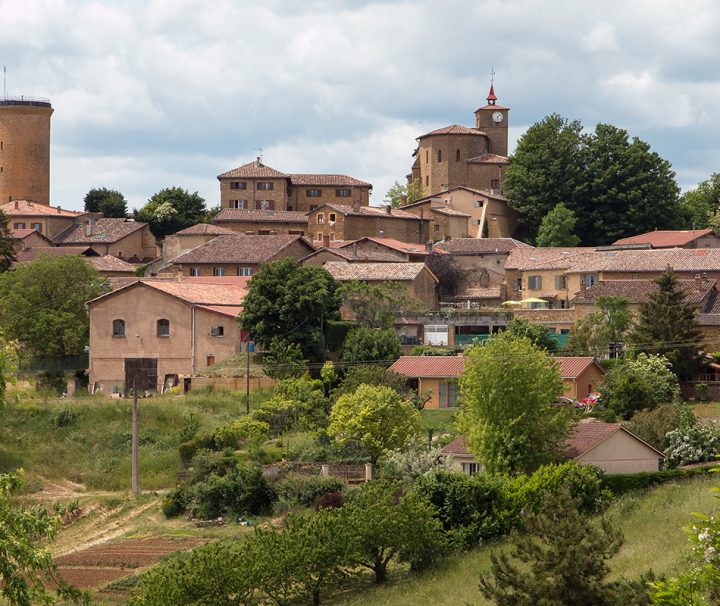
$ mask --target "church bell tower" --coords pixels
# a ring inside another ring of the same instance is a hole
[[[490,91],[486,99],[488,103],[484,106],[479,108],[475,111],[475,127],[488,135],[488,153],[506,157],[508,156],[508,116],[510,108],[497,104],[497,97],[494,91],[494,83],[491,81]]]

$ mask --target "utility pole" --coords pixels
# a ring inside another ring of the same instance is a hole
[[[132,472],[131,489],[133,494],[137,495],[139,488],[139,464],[138,441],[138,412],[137,408],[138,402],[136,383],[137,377],[137,373],[133,378],[132,422]]]
[[[250,415],[250,362],[251,346],[250,342],[249,337],[246,343],[246,414]]]

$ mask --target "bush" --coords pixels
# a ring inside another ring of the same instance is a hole
[[[52,416],[52,424],[58,428],[73,425],[80,416],[80,411],[65,405],[56,408]]]
[[[462,348],[458,346],[454,347],[440,347],[436,346],[416,345],[411,350],[410,355],[415,356],[454,356],[461,352]]]
[[[343,506],[344,502],[344,498],[341,492],[330,492],[323,495],[316,500],[315,505],[316,512],[323,509],[339,508]]]
[[[348,333],[354,328],[358,326],[357,321],[328,320],[325,325],[326,329],[325,340],[327,349],[332,352],[339,352]]]
[[[709,474],[716,465],[711,464],[685,469],[667,469],[654,472],[644,472],[628,474],[607,474],[602,477],[602,486],[617,496],[624,494],[631,491],[646,489],[672,481],[681,480]]]
[[[659,450],[664,451],[668,445],[667,434],[678,429],[682,426],[691,426],[695,424],[696,420],[691,409],[686,404],[664,404],[653,410],[642,410],[635,413],[627,427],[630,431]]]
[[[328,477],[306,476],[294,474],[290,474],[276,484],[276,489],[279,497],[291,505],[299,505],[305,507],[312,507],[320,497],[329,493],[342,493],[345,488],[345,482],[338,478]]]
[[[669,467],[674,467],[713,460],[720,452],[720,432],[717,428],[697,425],[688,427],[682,427],[667,434],[666,462]]]
[[[360,363],[376,362],[388,365],[398,359],[401,352],[398,337],[393,329],[364,328],[355,328],[347,335],[342,348],[342,362],[347,363],[362,362]]]
[[[173,493],[163,499],[162,506],[162,510],[166,518],[171,518],[179,516],[183,512],[184,508],[183,504],[177,500]]]

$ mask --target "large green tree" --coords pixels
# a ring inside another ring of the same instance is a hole
[[[421,429],[422,421],[420,414],[411,401],[405,400],[391,387],[362,385],[353,393],[342,395],[332,407],[327,433],[341,445],[351,441],[360,444],[370,457],[370,462],[374,465],[385,452],[405,447],[417,437]]]
[[[399,358],[401,351],[397,335],[393,329],[384,329],[361,327],[350,330],[344,341],[342,348],[342,360],[343,364],[358,363],[367,364],[372,362],[388,365]]]
[[[37,260],[19,265],[12,270],[0,275],[0,325],[8,338],[19,342],[25,352],[35,356],[60,357],[80,355],[88,344],[88,314],[85,307],[86,302],[106,292],[108,288],[107,282],[81,256],[69,255],[54,258],[42,254]]]
[[[12,265],[16,259],[14,243],[10,233],[8,217],[0,209],[0,273],[7,271]]]
[[[205,218],[207,210],[204,199],[197,192],[191,193],[187,190],[179,187],[170,187],[154,194],[142,208],[134,211],[134,219],[149,223],[152,233],[157,236],[165,236],[202,222]]]
[[[575,233],[577,219],[574,212],[561,202],[560,202],[543,218],[540,224],[536,240],[537,247],[571,247],[576,246],[580,243],[580,239]]]
[[[322,354],[322,332],[323,322],[338,317],[339,303],[338,289],[340,285],[327,271],[318,267],[298,265],[294,260],[282,260],[263,265],[250,281],[249,291],[243,302],[244,308],[239,318],[242,327],[250,332],[251,337],[263,347],[268,347],[274,337],[299,344],[305,357],[316,359]]]
[[[608,124],[598,124],[587,141],[585,176],[586,189],[574,209],[578,218],[578,233],[584,244],[595,245],[609,244],[619,238],[658,229],[675,229],[679,221],[678,187],[670,163],[651,150],[649,144],[636,137],[631,139],[627,131]]]
[[[630,312],[628,308],[628,299],[624,296],[599,296],[595,303],[598,311],[587,314],[576,321],[565,349],[576,355],[585,354],[597,356],[616,353],[625,341],[630,324]]]
[[[461,399],[461,410],[458,422],[459,428],[465,433],[469,448],[491,473],[506,473],[529,472],[543,464],[558,458],[571,421],[566,409],[555,406],[554,402],[563,392],[563,385],[557,363],[549,354],[524,337],[517,338],[504,332],[487,340],[484,345],[473,346],[466,351],[466,365],[460,379]]]
[[[565,202],[571,210],[577,208],[576,201],[583,196],[587,185],[584,176],[584,156],[586,151],[581,123],[575,120],[571,122],[557,114],[552,114],[529,128],[519,139],[506,174],[505,189],[510,206],[519,212],[517,235],[533,243],[543,218],[561,202]]]
[[[415,179],[408,183],[400,183],[399,181],[395,181],[386,194],[386,198],[390,203],[392,207],[399,207],[402,205],[411,203],[421,198],[422,196],[422,186],[419,180]]]
[[[524,337],[530,340],[533,344],[546,351],[553,352],[557,350],[557,343],[551,336],[550,330],[547,326],[529,321],[524,318],[512,318],[508,323],[506,329],[507,334],[513,337]]]
[[[703,181],[694,189],[688,191],[683,194],[680,199],[680,209],[685,228],[690,229],[699,229],[710,227],[709,219],[716,214],[720,207],[720,173],[713,173],[707,180]],[[718,225],[711,226],[717,230]]]
[[[356,319],[365,326],[376,328],[392,328],[394,321],[400,313],[419,313],[425,311],[425,307],[422,302],[412,296],[405,285],[397,282],[389,282],[374,283],[355,280],[351,280],[342,284],[339,290],[339,294],[344,305],[351,309]]]
[[[663,355],[669,360],[675,373],[681,379],[689,379],[695,377],[702,367],[702,355],[700,351],[702,340],[694,306],[685,301],[685,292],[679,287],[676,276],[670,267],[655,281],[659,287],[641,307],[639,316],[631,332],[630,339],[637,351]]]
[[[84,208],[86,212],[100,212],[107,218],[122,218],[126,217],[128,212],[127,205],[127,201],[121,192],[103,187],[89,190],[84,199]]]

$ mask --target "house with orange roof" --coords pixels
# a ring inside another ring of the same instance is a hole
[[[13,245],[17,251],[33,247],[47,247],[52,246],[51,240],[35,229],[26,228],[24,229],[10,229],[10,235],[13,241]]]
[[[588,394],[597,391],[604,377],[604,371],[594,358],[589,356],[583,356],[569,357],[559,356],[554,359],[558,362],[561,377],[565,386],[565,390],[563,396],[576,401],[580,401],[588,396]]]
[[[458,393],[457,382],[464,368],[465,359],[461,356],[402,356],[390,366],[389,371],[407,377],[407,384],[413,388],[423,397],[428,398],[424,406],[429,409],[453,407],[457,405]]]
[[[59,233],[70,226],[79,218],[87,213],[64,209],[59,206],[55,207],[26,200],[14,200],[0,205],[0,210],[9,218],[9,227],[16,230],[33,229],[51,239]]]
[[[620,239],[614,242],[611,246],[620,247],[648,244],[652,249],[673,248],[700,249],[705,248],[720,248],[720,237],[711,229],[699,229],[695,230],[657,230],[641,234]]]
[[[119,393],[132,387],[133,378],[139,381],[137,388],[146,391],[159,391],[163,385],[174,384],[235,353],[240,345],[242,334],[237,318],[247,291],[249,277],[209,277],[195,278],[177,277],[173,279],[148,278],[129,280],[108,293],[89,302],[90,383],[108,393]]]

